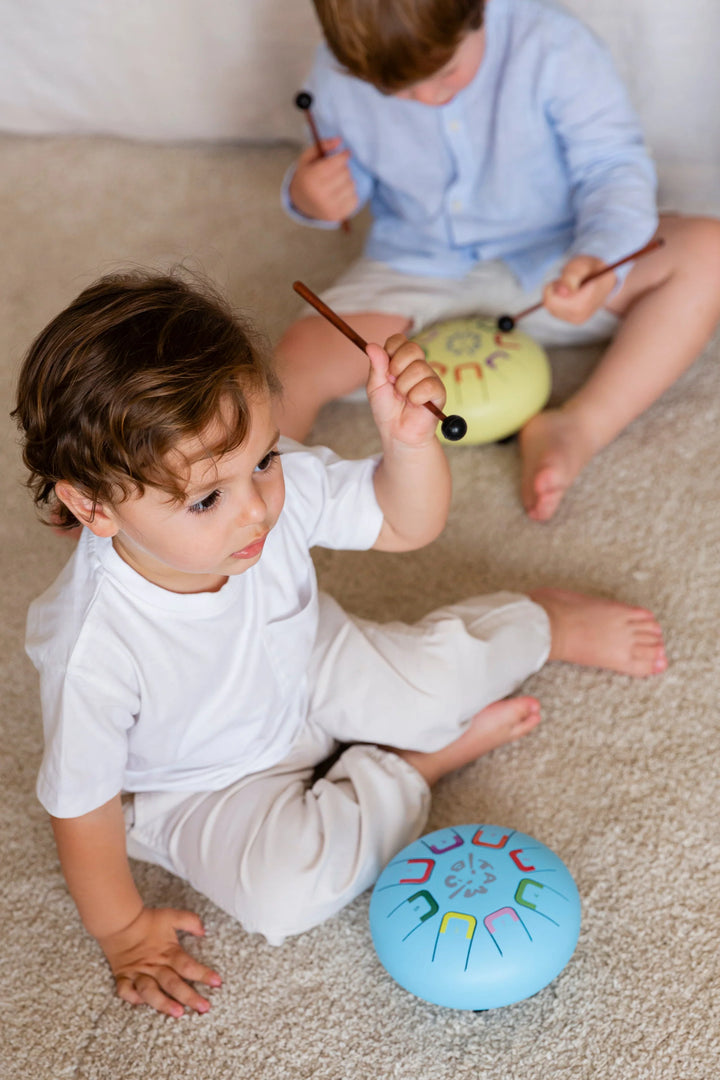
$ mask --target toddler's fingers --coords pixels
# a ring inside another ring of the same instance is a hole
[[[370,370],[367,387],[369,393],[375,388],[387,382],[389,377],[389,360],[387,352],[379,345],[375,343],[367,343],[366,354],[370,364]]]
[[[573,278],[559,279],[545,287],[543,301],[548,311],[555,316],[573,324],[581,324],[602,306],[614,286],[614,275],[610,273],[592,279],[573,291],[566,282]]]
[[[420,362],[427,366],[425,354],[421,346],[414,341],[408,340],[404,334],[395,334],[390,337],[386,343],[386,349],[390,358],[390,365],[392,373],[397,377],[412,364]]]
[[[177,952],[172,959],[173,967],[184,979],[194,982],[199,982],[211,987],[218,987],[222,985],[222,980],[219,974],[212,969],[201,963],[179,946]]]
[[[446,392],[443,383],[433,370],[429,366],[424,359],[411,362],[396,379],[395,388],[400,394],[413,404],[420,405],[431,400],[438,408],[442,409],[446,400]]]
[[[119,997],[131,1005],[137,1005],[143,1002],[142,998],[135,988],[132,980],[127,976],[121,975],[116,978],[116,989]]]
[[[446,391],[440,379],[435,376],[430,376],[415,384],[405,396],[411,404],[418,406],[431,402],[440,410],[444,408],[446,401]]]
[[[300,154],[297,160],[298,167],[306,165],[315,162],[324,155],[332,155],[343,142],[340,136],[321,140],[323,155],[320,154],[317,147],[314,143],[306,147]]]
[[[348,163],[350,155],[348,150],[344,150],[330,156],[320,158],[316,158],[311,164],[314,172],[323,174],[327,179],[338,175],[351,179],[351,175]]]
[[[177,930],[189,933],[195,936],[205,936],[205,930],[201,920],[196,913],[182,909],[166,909],[171,921],[173,927]]]
[[[139,973],[134,980],[134,986],[140,996],[141,1001],[149,1005],[157,1011],[166,1015],[178,1018],[184,1014],[184,1004],[165,993],[161,988],[156,978],[148,973]]]
[[[579,255],[569,261],[563,268],[560,276],[554,284],[559,295],[569,295],[578,291],[590,275],[602,270],[605,265],[603,261],[593,256]]]
[[[156,980],[161,989],[167,997],[201,1014],[206,1013],[210,1008],[210,1003],[196,991],[194,987],[177,973],[174,969],[169,967],[162,967],[157,971]]]
[[[351,174],[347,171],[323,178],[322,191],[322,196],[334,210],[346,216],[354,211],[357,207],[358,200],[355,185]]]
[[[407,336],[402,333],[395,333],[388,338],[385,343],[384,348],[388,356],[391,357],[395,354],[400,347],[408,341]]]
[[[321,139],[320,142],[324,153],[329,154],[338,149],[342,144],[342,136],[334,136],[329,138]],[[346,157],[349,156],[349,151],[346,150],[344,153]]]

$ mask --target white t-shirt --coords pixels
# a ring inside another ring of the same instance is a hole
[[[74,555],[53,585],[29,607],[26,650],[40,673],[45,749],[36,791],[43,806],[56,817],[80,816],[101,805],[122,790],[215,790],[284,759],[304,719],[308,703],[307,669],[317,630],[317,581],[309,550],[314,544],[337,549],[368,549],[376,540],[383,520],[372,483],[376,460],[344,461],[325,448],[307,448],[282,440],[286,501],[278,522],[269,535],[260,561],[213,593],[178,594],[146,581],[117,555],[110,541],[84,530]]]

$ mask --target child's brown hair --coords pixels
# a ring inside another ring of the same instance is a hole
[[[392,93],[431,77],[449,62],[466,34],[481,27],[483,21],[485,0],[313,0],[328,45],[338,61],[353,75],[372,84],[382,91]]]
[[[37,505],[51,506],[53,524],[71,528],[78,523],[73,515],[55,496],[55,483],[68,481],[96,504],[117,502],[148,485],[167,491],[174,498],[183,498],[183,480],[170,466],[166,456],[184,438],[201,435],[219,421],[219,437],[204,449],[211,458],[239,446],[247,435],[250,420],[249,395],[280,392],[265,343],[206,282],[189,284],[177,274],[132,273],[107,275],[86,289],[40,333],[30,348],[21,368],[14,415],[23,433],[23,458],[30,472],[28,483]]]

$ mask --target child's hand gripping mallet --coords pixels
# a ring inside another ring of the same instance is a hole
[[[301,110],[305,112],[306,117],[313,139],[315,147],[319,157],[323,158],[327,156],[323,148],[321,140],[311,110],[312,100],[312,95],[306,91],[300,91],[295,98],[295,105]],[[344,219],[341,223],[342,230],[346,233],[350,233],[350,222]]]
[[[293,286],[294,290],[362,351],[366,353],[367,342],[335,312],[330,308],[314,293],[300,281],[294,281]],[[460,415],[447,415],[442,411],[431,401],[423,402],[425,408],[429,410],[441,423],[441,430],[445,439],[449,441],[459,441],[464,437],[467,431],[467,423]]]
[[[582,280],[580,287],[600,276],[613,270],[630,261],[638,259],[662,247],[664,243],[663,239],[657,238],[638,250],[618,260],[612,264],[590,274]],[[512,316],[506,314],[499,317],[497,321],[497,328],[503,332],[509,332],[513,330],[517,321],[545,306],[543,300],[528,308]]]

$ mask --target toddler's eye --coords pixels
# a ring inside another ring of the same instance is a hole
[[[196,503],[188,507],[188,511],[191,513],[198,514],[203,513],[213,508],[217,502],[220,496],[220,489],[216,489]]]
[[[275,459],[279,457],[279,452],[276,450],[272,450],[260,461],[256,467],[256,471],[263,472],[267,471],[271,466]]]

